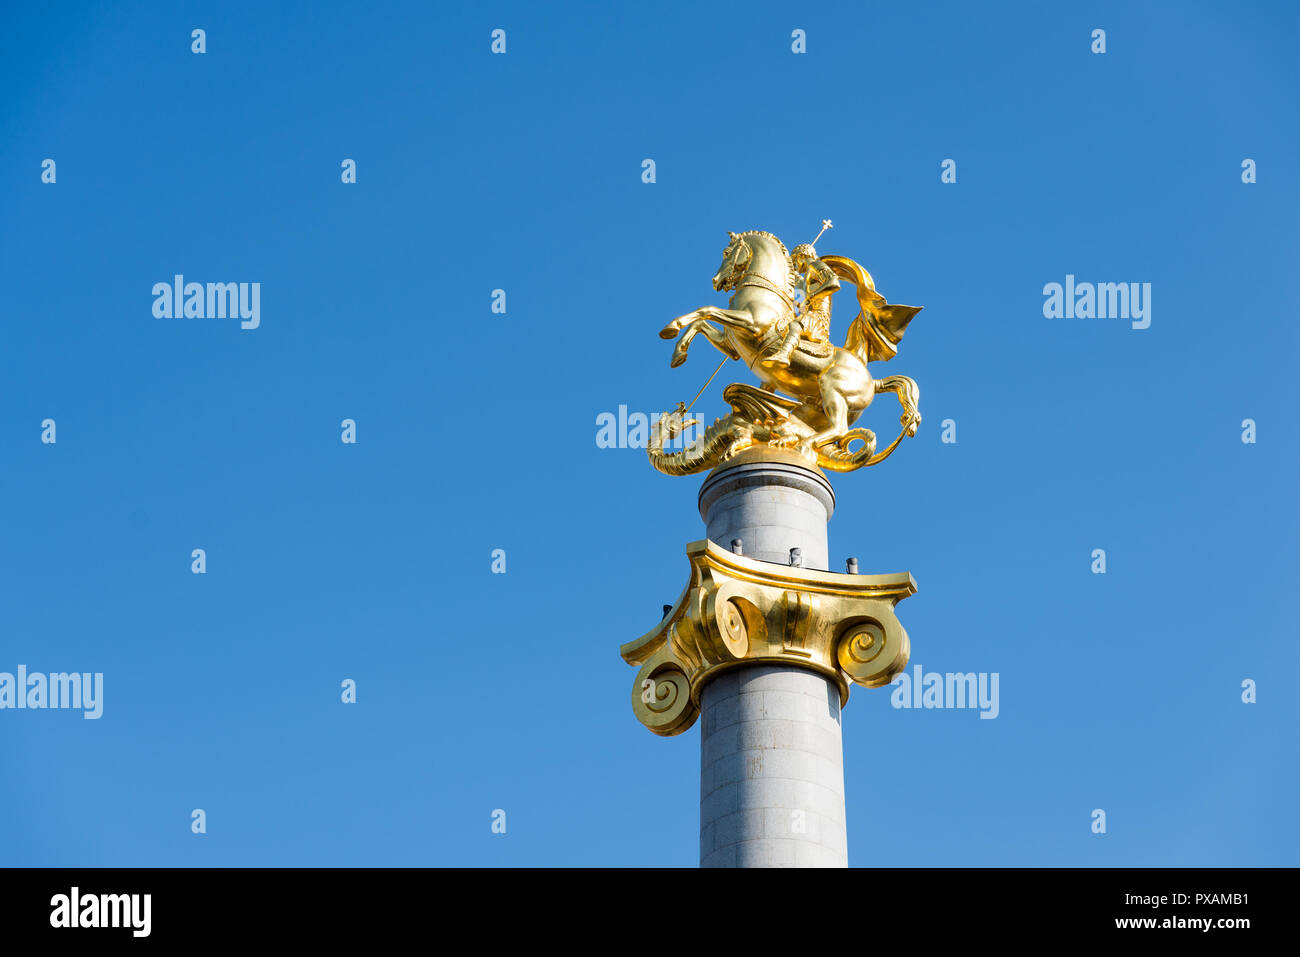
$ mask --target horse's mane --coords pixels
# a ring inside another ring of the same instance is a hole
[[[772,233],[761,230],[750,230],[737,234],[741,237],[750,236],[760,236],[770,240],[779,248],[786,263],[786,283],[789,294],[793,296],[798,290],[800,277],[795,272],[791,264],[789,252],[781,240]]]
[[[750,230],[738,234],[741,236],[755,235],[764,237],[774,242],[780,249],[783,255],[789,258],[789,252],[780,239],[772,233],[761,230]]]

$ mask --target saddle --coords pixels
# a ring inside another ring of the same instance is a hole
[[[814,360],[825,360],[831,357],[835,348],[834,344],[828,341],[816,341],[805,338],[801,335],[794,351],[799,352]],[[788,322],[782,322],[777,327],[770,330],[760,343],[759,350],[763,353],[769,353],[780,345],[788,329]]]
[[[835,347],[830,341],[816,341],[805,339],[801,337],[796,347],[796,351],[815,359],[826,359],[832,355]]]

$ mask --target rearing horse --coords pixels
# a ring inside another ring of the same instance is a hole
[[[878,392],[895,392],[902,405],[904,434],[914,435],[919,421],[916,384],[904,375],[875,380],[868,371],[867,361],[892,357],[894,342],[886,341],[859,316],[852,324],[845,347],[800,343],[787,366],[771,366],[756,360],[781,337],[784,321],[794,314],[793,275],[788,252],[777,236],[758,230],[730,234],[721,265],[712,282],[716,291],[735,291],[727,309],[706,305],[673,320],[659,332],[664,339],[680,338],[670,364],[675,368],[686,361],[691,340],[701,332],[715,347],[732,359],[743,359],[768,390],[788,393],[803,402],[792,414],[818,431],[809,437],[790,436],[772,441],[774,445],[797,448],[804,454],[820,453],[834,459],[853,460],[856,465],[873,464],[892,452],[899,439],[879,455],[874,455],[875,436],[867,429],[849,429]],[[841,257],[823,257],[836,274],[855,283],[863,312],[899,334],[919,307],[888,306],[875,289],[870,275],[853,261]],[[855,438],[865,441],[868,447],[851,453],[848,446]]]

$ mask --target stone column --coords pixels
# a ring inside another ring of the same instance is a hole
[[[701,867],[847,867],[847,843],[839,692],[829,680],[813,671],[769,665],[748,665],[721,673],[704,686],[702,697],[700,857]]]
[[[839,688],[823,674],[800,667],[754,663],[720,672],[702,687],[700,861],[702,867],[848,866]],[[828,571],[827,523],[834,509],[834,492],[826,478],[796,459],[768,452],[760,458],[743,455],[708,477],[700,490],[699,507],[711,540],[741,555],[790,567],[793,548],[802,567]]]
[[[852,685],[881,689],[908,664],[910,641],[896,614],[896,604],[917,590],[910,574],[869,575],[829,570],[826,527],[835,499],[826,476],[793,454],[763,446],[744,450],[707,476],[698,500],[709,538],[686,545],[690,572],[681,594],[647,633],[619,648],[624,661],[638,668],[631,694],[632,711],[644,726],[661,737],[682,734],[702,718],[700,856],[701,866],[847,866],[841,714]]]
[[[729,550],[734,540],[741,539],[743,556],[789,566],[791,548],[801,549],[802,567],[829,571],[827,525],[836,503],[833,488],[821,472],[809,468],[792,455],[782,455],[764,450],[764,454],[743,453],[705,479],[699,494],[699,509],[706,526],[708,539]]]

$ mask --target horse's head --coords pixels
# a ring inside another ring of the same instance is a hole
[[[712,280],[715,291],[725,291],[733,289],[743,277],[752,257],[753,252],[743,236],[730,232],[728,245],[724,251],[721,265]]]

